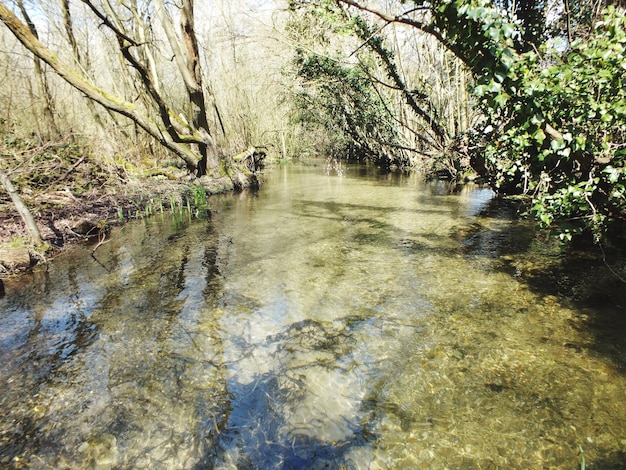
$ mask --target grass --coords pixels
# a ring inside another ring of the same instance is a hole
[[[195,208],[203,208],[207,206],[207,199],[206,192],[205,188],[201,185],[193,185],[191,188],[191,192],[193,197],[194,203]]]
[[[20,248],[29,248],[31,245],[30,239],[27,237],[18,236],[14,237],[5,244],[4,247],[13,249]],[[2,247],[0,244],[0,248]]]
[[[579,445],[579,450],[581,461],[580,468],[581,470],[585,470],[585,466],[586,466],[585,462],[584,451],[582,447],[582,446]]]

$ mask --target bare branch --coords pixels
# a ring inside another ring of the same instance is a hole
[[[434,37],[442,44],[454,53],[460,59],[467,64],[468,58],[461,55],[457,49],[453,47],[445,37],[433,24],[419,21],[406,16],[418,10],[429,10],[431,7],[414,8],[404,12],[396,16],[393,16],[372,8],[364,6],[353,0],[334,0],[339,4],[343,4],[348,5],[371,14],[389,23],[396,23],[408,25]]]
[[[166,135],[160,127],[150,119],[138,112],[134,104],[113,96],[101,89],[90,83],[81,75],[59,60],[58,56],[45,47],[11,11],[2,3],[0,3],[0,19],[26,48],[50,66],[62,79],[94,101],[110,110],[128,117],[149,134],[184,160],[191,169],[197,168],[198,157],[190,148],[180,144],[203,142],[199,135],[178,136],[178,141]]]
[[[94,6],[90,0],[80,0],[84,3],[89,7],[96,16],[102,20],[103,24],[113,31],[117,35],[115,36],[121,37],[127,42],[134,46],[138,46],[141,45],[129,36],[111,20],[97,8]]]
[[[43,245],[41,234],[32,214],[24,203],[22,199],[13,185],[5,172],[0,167],[0,184],[5,188],[18,212],[22,218],[27,228],[29,234],[33,243],[38,246]]]
[[[158,17],[167,37],[180,73],[189,92],[195,91],[196,84],[193,76],[190,72],[185,61],[185,56],[178,37],[175,31],[171,20],[168,15],[164,5],[163,0],[154,0]]]
[[[399,15],[393,16],[384,13],[378,10],[364,6],[353,0],[335,0],[339,3],[342,3],[372,14],[389,23],[400,23],[408,25],[421,30],[427,33],[434,35],[439,39],[439,34],[433,30],[432,25],[409,18],[405,16],[417,10],[417,8],[412,9]]]

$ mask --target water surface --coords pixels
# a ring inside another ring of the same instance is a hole
[[[580,468],[582,450],[588,468],[621,468],[626,458],[626,356],[623,285],[593,253],[581,252],[565,257],[549,239],[510,217],[515,208],[494,201],[491,191],[471,186],[457,191],[443,183],[424,183],[416,176],[378,174],[373,168],[345,167],[340,175],[321,166],[276,167],[260,192],[211,198],[211,219],[191,222],[160,218],[126,226],[91,255],[92,246],[74,250],[34,273],[27,284],[7,283],[7,296],[0,301],[0,466],[8,468],[372,468]],[[611,258],[611,267],[624,277],[624,262]]]

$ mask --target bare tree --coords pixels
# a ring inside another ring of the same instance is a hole
[[[109,110],[127,117],[164,146],[183,159],[190,171],[194,171],[200,176],[206,173],[207,163],[210,157],[212,167],[217,167],[217,150],[207,124],[199,65],[193,21],[193,4],[191,0],[183,2],[181,13],[181,22],[186,49],[179,52],[186,55],[183,59],[185,73],[183,77],[188,90],[193,112],[193,118],[190,123],[173,109],[159,90],[149,71],[149,67],[142,61],[136,51],[145,46],[122,27],[121,23],[97,8],[92,1],[82,0],[91,10],[116,37],[120,50],[126,61],[137,73],[142,85],[151,99],[157,113],[158,119],[152,119],[147,113],[140,111],[135,104],[117,96],[95,85],[72,67],[63,61],[52,51],[42,44],[27,26],[22,23],[12,11],[0,1],[0,19],[22,44],[37,57],[49,65],[60,77],[89,98]]]
[[[91,79],[88,75],[90,68],[89,60],[87,52],[82,52],[79,46],[75,33],[73,19],[70,7],[70,0],[61,0],[61,7],[63,19],[63,27],[66,38],[70,46],[75,62],[85,77]],[[100,137],[105,136],[105,124],[102,116],[93,100],[86,100],[88,108],[91,113]]]
[[[59,135],[59,131],[55,119],[55,104],[54,99],[49,87],[47,78],[40,59],[34,56],[34,69],[38,92],[44,103],[43,107],[44,127],[40,126],[39,133],[45,138],[49,137],[51,133]],[[32,35],[38,39],[39,35],[36,27],[29,15],[22,0],[17,0],[17,5]]]

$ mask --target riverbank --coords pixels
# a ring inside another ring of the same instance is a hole
[[[33,247],[30,243],[27,229],[17,210],[7,201],[0,201],[0,278],[21,273],[71,247],[83,243],[95,243],[105,239],[112,228],[133,220],[146,217],[157,211],[170,210],[178,208],[196,210],[212,195],[253,187],[259,184],[256,172],[244,173],[239,171],[232,177],[211,178],[207,177],[197,178],[181,172],[176,179],[160,175],[141,178],[132,181],[85,191],[81,193],[75,192],[67,187],[35,195],[24,194],[23,199],[34,217],[45,244],[42,248]]]

